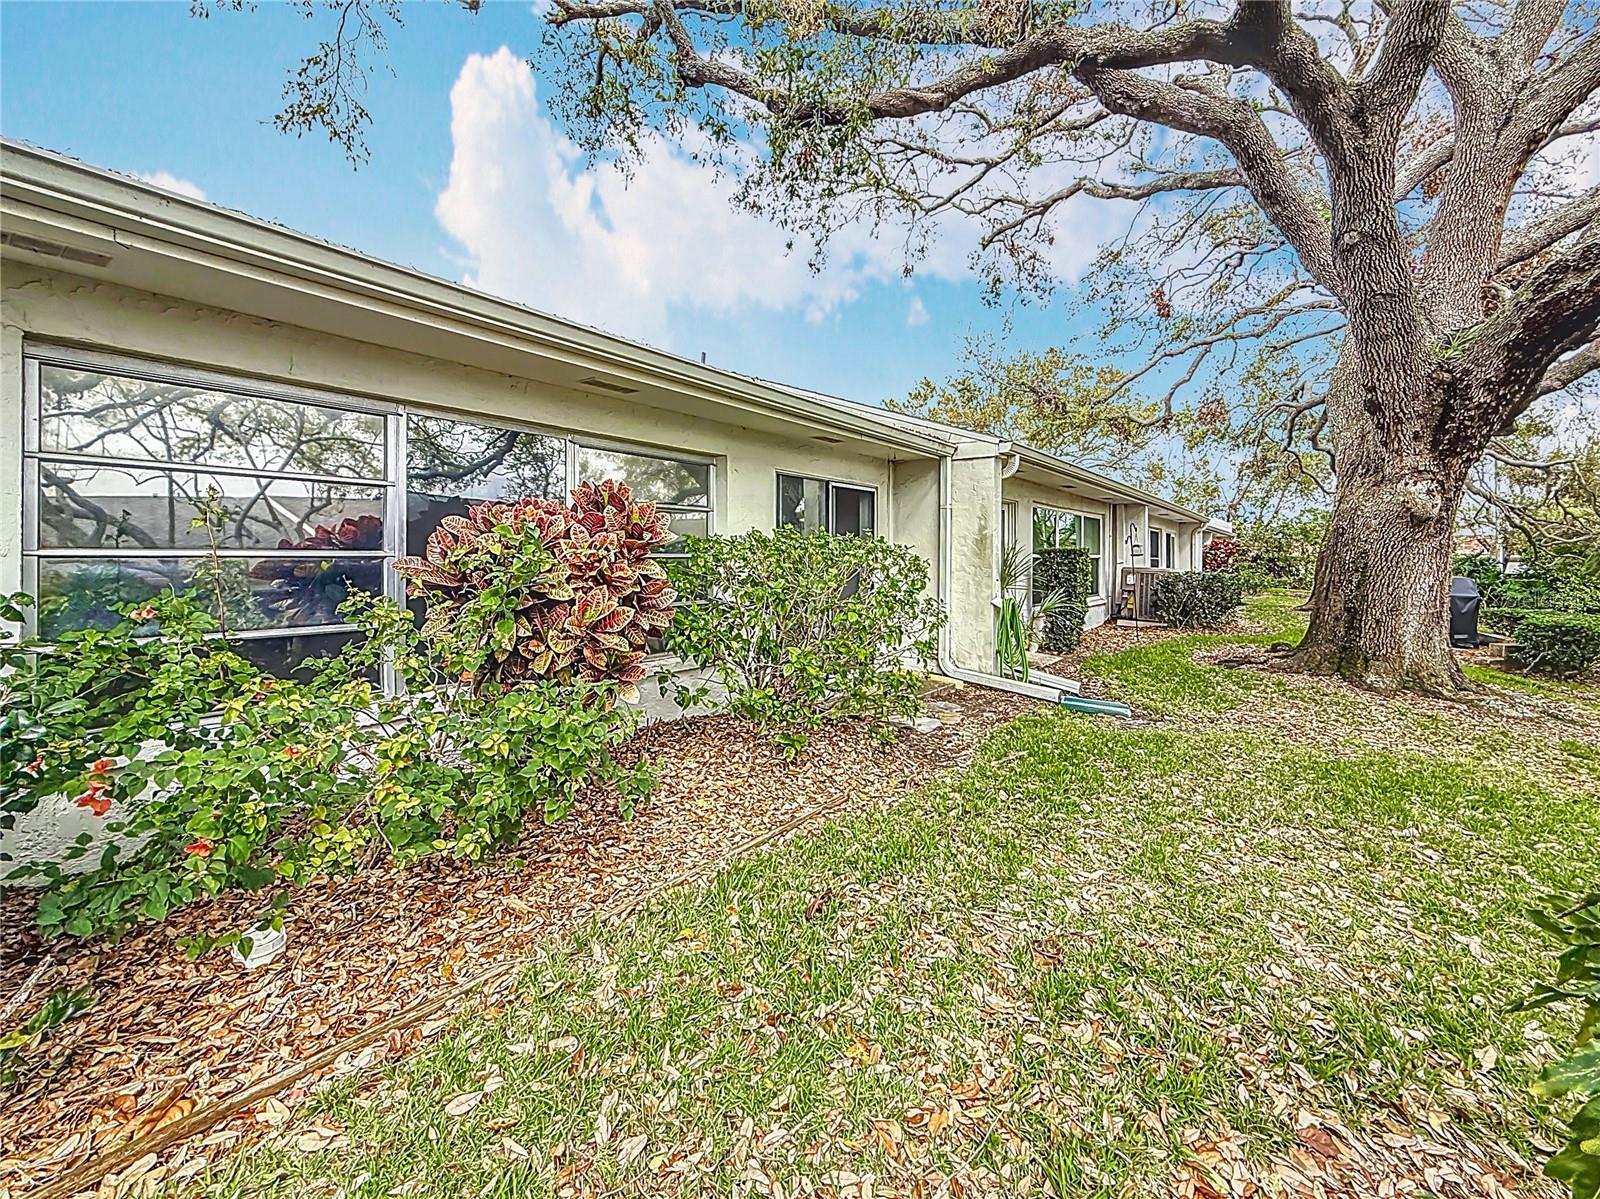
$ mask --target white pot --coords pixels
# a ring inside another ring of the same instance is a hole
[[[244,934],[250,939],[250,949],[248,954],[241,953],[240,944],[235,944],[230,951],[231,957],[247,970],[253,970],[269,964],[283,952],[286,946],[286,932],[282,929],[269,926],[260,926]]]

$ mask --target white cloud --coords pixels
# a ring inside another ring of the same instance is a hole
[[[149,184],[202,202],[207,198],[203,189],[191,181],[177,176],[165,170],[159,170],[152,172],[135,172],[135,177]]]
[[[592,165],[541,111],[534,74],[524,62],[504,46],[493,54],[468,56],[450,92],[453,155],[447,184],[436,199],[435,217],[466,253],[465,283],[566,318],[665,345],[670,312],[690,310],[719,316],[752,307],[797,312],[813,323],[828,319],[874,284],[899,280],[905,261],[905,230],[889,228],[876,238],[865,224],[847,224],[832,233],[823,269],[812,271],[802,246],[791,252],[783,229],[734,205],[736,181],[694,161],[683,148],[647,131],[643,159],[626,170],[611,162]],[[1130,209],[1080,196],[1055,214],[1044,256],[1059,279],[1074,283],[1107,235],[1126,227]],[[968,281],[979,231],[975,221],[950,214],[927,239],[928,252],[915,263],[918,275]],[[913,300],[906,319],[912,327],[931,318],[920,299]],[[1048,192],[1053,182],[1047,168],[1035,183]]]
[[[925,305],[920,297],[914,296],[910,303],[906,318],[907,327],[916,327],[927,323],[930,317]]]
[[[800,312],[818,322],[857,298],[866,284],[898,278],[903,261],[901,241],[891,236],[875,240],[863,226],[847,226],[834,234],[823,269],[813,272],[803,251],[788,252],[788,236],[773,224],[733,206],[734,183],[653,134],[646,135],[646,155],[627,173],[614,164],[589,165],[577,147],[558,131],[539,108],[535,80],[527,64],[503,47],[494,54],[468,57],[451,91],[453,156],[447,185],[436,200],[436,217],[467,254],[468,284],[562,316],[639,338],[664,343],[669,310],[689,308],[722,315],[752,306]],[[949,278],[966,276],[965,248],[938,248],[917,269]]]

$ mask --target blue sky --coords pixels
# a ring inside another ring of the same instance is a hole
[[[365,103],[374,116],[368,165],[353,171],[339,149],[321,140],[286,138],[270,126],[284,77],[325,28],[269,1],[253,13],[191,18],[187,3],[49,3],[6,0],[0,8],[0,131],[116,170],[181,179],[212,200],[369,253],[499,294],[730,368],[874,402],[953,369],[965,334],[1000,329],[1008,316],[1015,349],[1063,343],[1075,324],[1069,305],[988,308],[966,268],[971,246],[946,244],[907,282],[894,244],[858,233],[843,239],[826,271],[813,276],[799,256],[784,257],[782,234],[726,204],[726,187],[667,147],[659,147],[628,187],[614,170],[588,168],[545,115],[541,87],[523,62],[539,39],[539,19],[527,4],[489,3],[475,17],[450,6],[410,11],[390,42],[389,71],[373,71]],[[1071,261],[1087,256],[1097,239],[1065,244]]]

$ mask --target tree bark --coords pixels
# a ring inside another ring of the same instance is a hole
[[[1446,410],[1446,379],[1422,377],[1425,368],[1389,361],[1388,369],[1365,367],[1355,347],[1348,345],[1337,366],[1327,398],[1328,425],[1333,439],[1337,484],[1326,537],[1317,562],[1307,633],[1290,660],[1296,668],[1318,673],[1335,673],[1361,685],[1389,691],[1405,689],[1446,695],[1469,686],[1449,644],[1449,584],[1452,574],[1455,522],[1467,475],[1481,451],[1440,436]]]
[[[1319,673],[1336,673],[1361,685],[1388,691],[1406,689],[1446,695],[1468,686],[1449,644],[1449,600],[1454,524],[1461,493],[1459,482],[1447,496],[1439,493],[1440,476],[1412,473],[1393,462],[1374,477],[1341,479],[1317,564],[1308,632],[1290,660],[1295,667]]]

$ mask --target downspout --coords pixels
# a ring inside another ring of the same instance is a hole
[[[1054,703],[1061,703],[1067,695],[1063,688],[1005,678],[997,674],[970,670],[955,664],[950,651],[950,628],[948,619],[940,629],[937,646],[936,664],[941,674],[965,683]],[[951,474],[952,457],[946,453],[939,458],[938,576],[940,597],[948,609],[953,588],[952,521],[953,508]]]

